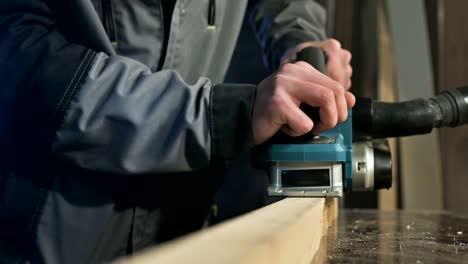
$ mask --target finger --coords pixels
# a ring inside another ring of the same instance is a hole
[[[347,65],[344,68],[341,63],[333,57],[328,61],[327,66],[328,76],[324,76],[333,81],[339,82],[342,86],[344,90],[349,90],[351,86],[351,78],[353,71],[351,65]],[[313,72],[318,72],[314,67],[307,63],[302,61],[299,61],[293,64],[303,69],[312,71]],[[307,79],[309,81],[316,82],[324,86],[330,85],[328,84],[330,83],[325,81],[321,78],[312,77],[308,73],[306,77],[311,77]]]
[[[349,65],[351,61],[352,57],[352,56],[351,52],[347,51],[349,50],[343,49],[341,51],[341,56],[340,56],[344,65]]]
[[[339,85],[335,82],[333,82],[331,86],[327,86],[333,91],[335,98],[338,116],[338,122],[344,122],[347,118],[348,113],[347,110],[347,104],[346,100],[344,96],[344,91],[345,91],[344,87]],[[304,69],[309,67],[305,65],[301,67],[302,71],[302,72],[297,73],[300,77],[313,83],[315,83],[315,79],[311,78],[310,73],[306,70]],[[342,76],[336,76],[343,81],[341,82],[345,82],[343,74]],[[303,62],[301,63],[296,63],[296,65],[301,66],[302,66],[302,64],[308,64]],[[342,72],[333,70],[332,73],[338,72]],[[311,67],[313,66],[308,65]]]
[[[353,72],[353,68],[349,65],[348,64],[345,68],[345,77],[343,85],[346,90],[349,90],[351,86],[351,80]]]
[[[298,66],[302,73],[300,76],[305,80],[311,82],[313,82],[326,87],[334,87],[338,88],[339,84],[328,76],[320,72],[308,63],[302,61],[298,61],[293,64],[293,65]]]
[[[327,68],[329,76],[332,77],[333,80],[338,81],[345,87],[347,86],[348,80],[352,75],[352,68],[350,64],[351,59],[352,55],[349,51],[341,48],[341,46],[331,40],[330,42],[326,44],[323,48],[326,52],[328,56]],[[341,49],[337,50],[338,46]]]
[[[347,109],[353,106],[355,102],[354,95],[350,94],[345,97],[341,91],[350,89],[351,85],[352,68],[349,64],[352,56],[349,51],[341,49],[339,43],[335,43],[334,40],[330,40],[326,46],[324,50],[333,56],[330,56],[327,66],[329,77],[333,80],[338,82],[342,85],[342,89],[335,86],[335,88],[333,89],[336,94],[336,98],[338,115],[338,122],[344,122],[347,118]],[[304,69],[312,71],[317,71],[310,64],[303,62],[297,62],[294,64]],[[313,81],[317,81],[317,83],[324,84],[323,80],[317,78],[313,80],[309,79],[307,80]],[[339,47],[341,50],[341,52],[337,52]],[[344,61],[346,64],[342,65]]]
[[[353,69],[349,64],[346,68],[345,73],[346,71],[346,76],[349,78],[351,78],[353,73]]]
[[[344,69],[344,71],[347,77],[351,77],[353,73],[353,69],[351,65],[349,64],[348,64],[343,67]]]
[[[348,79],[347,84],[346,82],[345,88],[346,90],[350,90],[351,86],[352,86],[352,82],[351,79]]]
[[[311,132],[312,134],[317,135],[318,135],[323,132],[331,129],[331,128],[335,127],[337,123],[336,122],[334,123],[328,122],[322,118],[322,114],[323,115],[325,114],[321,112],[324,110],[321,108],[320,107],[319,112],[321,119],[313,128]]]
[[[295,81],[294,84],[299,88],[296,92],[296,95],[299,101],[304,102],[312,106],[320,108],[319,112],[320,118],[320,122],[314,126],[320,125],[319,131],[323,131],[332,128],[337,125],[338,119],[338,115],[337,104],[335,100],[334,92],[330,89],[319,85],[308,82],[299,81]]]
[[[328,74],[333,80],[337,81],[342,85],[345,90],[349,90],[351,86],[351,79],[353,71],[352,67],[349,65],[344,66],[335,60],[330,60],[328,64],[327,65]]]
[[[287,125],[282,127],[281,130],[290,136],[294,137],[298,136],[303,135],[311,131],[314,125],[314,123],[298,106],[293,103],[292,102],[286,114]]]
[[[350,92],[346,92],[345,95],[347,105],[348,109],[354,107],[356,100],[355,96],[351,93]]]
[[[335,59],[340,61],[340,63],[344,66],[349,65],[352,58],[352,54],[347,50],[342,48],[340,42],[334,39],[331,39],[324,41],[321,47],[325,52],[328,56],[329,60],[331,59]]]
[[[346,98],[344,94],[343,94],[339,96],[335,96],[335,100],[337,105],[338,121],[340,123],[346,121],[348,115],[347,106],[348,106],[347,103]]]
[[[322,49],[328,54],[340,51],[342,49],[341,47],[341,43],[335,39],[327,39],[329,40],[324,41],[322,45],[321,46]]]
[[[347,102],[345,96],[344,97],[345,91],[345,87],[341,86],[339,87],[333,87],[331,88],[333,91],[335,95],[335,100],[337,105],[338,121],[339,123],[344,122],[347,118],[347,113],[348,115],[347,108]],[[344,75],[338,73],[339,71],[332,70],[331,72],[330,70],[330,77],[331,77],[339,82],[343,85],[347,81]]]
[[[340,61],[332,60],[334,61],[330,61],[327,65],[327,68],[329,77],[335,81],[339,82],[343,87],[341,88],[345,89],[344,87],[347,82],[347,77],[346,68],[342,66],[343,65],[338,62]]]
[[[309,64],[305,62],[299,62],[293,64],[297,66],[303,71],[295,72],[296,76],[300,79],[326,87],[330,88],[335,94],[339,103],[338,107],[343,109],[339,111],[341,118],[340,120],[346,119],[347,112],[346,110],[346,104],[342,103],[345,101],[339,97],[343,97],[345,89],[343,85],[340,82],[339,78],[344,82],[343,77],[335,73],[336,71],[332,69],[331,73],[335,75],[338,80],[331,79],[330,77],[323,74],[319,72]]]

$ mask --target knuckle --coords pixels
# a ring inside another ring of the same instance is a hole
[[[342,86],[340,86],[344,88],[340,88],[334,91],[335,96],[336,98],[340,98],[344,97],[345,91],[344,87]]]
[[[336,82],[333,87],[333,90],[337,96],[345,95],[344,94],[344,92],[345,90],[343,85],[337,82]]]
[[[304,61],[298,61],[294,64],[296,65],[303,68],[305,67],[309,67],[312,66],[308,63]]]
[[[330,129],[336,126],[338,122],[337,117],[335,116],[333,117],[331,117],[322,121],[323,126],[327,129]]]
[[[275,108],[280,109],[285,105],[285,94],[278,89],[275,89],[273,93],[270,100],[270,104]]]
[[[286,63],[282,65],[280,69],[280,72],[289,73],[290,73],[295,70],[295,64],[291,63]]]
[[[346,62],[347,62],[351,61],[352,57],[351,51],[350,53],[348,50],[343,50],[343,57]]]
[[[331,67],[332,68],[328,69],[328,74],[331,79],[337,81],[339,78],[340,77],[337,70],[335,68]]]
[[[337,89],[344,93],[345,89],[344,90],[344,85],[342,83],[338,82],[336,82],[336,84],[335,84]]]
[[[280,73],[278,74],[276,74],[273,78],[273,87],[274,91],[275,91],[282,88],[285,83],[287,78],[284,74]]]
[[[332,90],[326,89],[327,90],[323,90],[321,94],[321,101],[325,104],[330,104],[334,102],[334,92]]]
[[[352,76],[353,72],[353,68],[350,66],[348,66],[346,72],[347,70],[347,75],[350,76]]]
[[[336,51],[341,49],[341,43],[337,40],[332,38],[328,40],[327,39],[327,43],[331,48],[331,49]]]
[[[319,71],[313,66],[309,63],[304,61],[299,61],[295,63],[297,64],[296,65],[302,69],[307,71],[311,73],[318,73]]]

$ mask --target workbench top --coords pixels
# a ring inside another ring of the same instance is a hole
[[[341,210],[337,221],[331,226],[327,235],[322,241],[321,252],[313,259],[318,263],[468,263],[468,216],[457,215],[445,212],[390,211],[364,210],[346,210]]]

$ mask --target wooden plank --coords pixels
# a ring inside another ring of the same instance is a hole
[[[173,264],[184,263],[216,264],[220,263],[231,264],[241,264],[310,263],[319,248],[320,240],[333,220],[336,219],[338,208],[336,199],[330,198],[287,198],[271,205],[218,225],[203,230],[166,244],[147,250],[128,258],[121,259],[117,263],[143,264],[148,263],[169,263]]]

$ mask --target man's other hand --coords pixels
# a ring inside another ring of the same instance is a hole
[[[274,135],[280,129],[287,134],[291,136],[299,136],[309,132],[316,134],[332,128],[339,122],[345,121],[347,117],[347,110],[354,105],[354,96],[346,90],[341,83],[323,74],[306,62],[299,61],[295,63],[284,63],[277,72],[269,76],[258,85],[252,119],[252,125],[254,144],[260,144],[264,142]],[[316,125],[299,107],[302,102],[319,108],[320,122]]]
[[[327,63],[327,73],[330,78],[340,83],[345,90],[349,90],[351,86],[352,68],[350,63],[352,55],[348,50],[342,48],[340,42],[334,39],[328,39],[324,41],[316,41],[304,42],[286,51],[281,60],[281,64],[283,65],[290,62],[294,62],[298,53],[305,48],[310,47],[314,47],[322,49],[326,53],[328,58]],[[348,107],[353,107],[355,100],[351,93],[346,93],[345,96]]]

